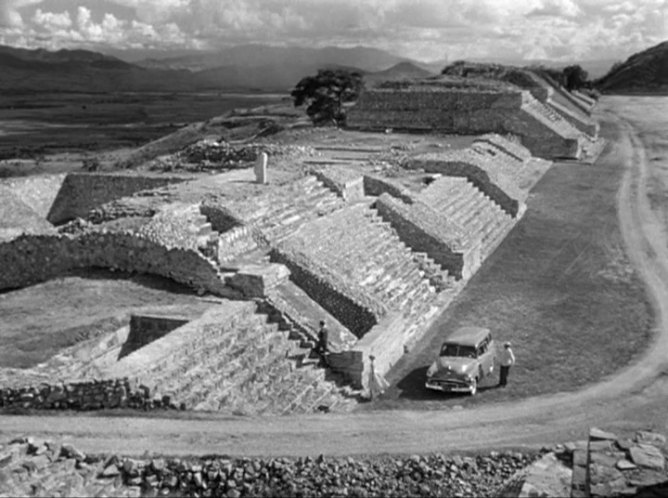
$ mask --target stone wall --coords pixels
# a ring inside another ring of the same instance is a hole
[[[162,407],[175,408],[168,399],[152,399],[150,389],[126,378],[120,379],[100,380],[55,384],[42,384],[38,386],[15,388],[0,388],[0,408],[95,410],[113,408],[133,408],[146,409]]]
[[[198,291],[222,295],[226,293],[225,284],[221,281],[215,264],[197,251],[162,246],[131,233],[101,231],[86,233],[76,236],[66,234],[52,235],[25,235],[0,245],[0,289],[8,289],[19,288],[55,277],[76,269],[94,267],[106,268],[159,275],[189,286]]]
[[[56,225],[64,223],[78,217],[85,218],[90,210],[105,203],[124,197],[129,196],[139,191],[152,189],[187,180],[187,177],[148,176],[90,173],[71,173],[66,176],[50,209],[47,216],[48,221]]]
[[[383,130],[389,128],[404,130],[434,131],[463,134],[498,133],[509,133],[519,135],[523,144],[531,150],[533,154],[542,157],[578,157],[581,151],[577,135],[570,132],[570,125],[560,117],[553,121],[542,116],[537,107],[544,106],[527,91],[463,91],[422,85],[411,88],[375,89],[363,92],[358,103],[348,111],[348,126],[355,129]]]
[[[465,233],[463,228],[445,220],[427,206],[419,202],[409,205],[387,194],[382,194],[376,202],[375,207],[381,217],[390,224],[397,233],[402,241],[414,251],[425,253],[443,268],[447,270],[452,275],[462,279],[464,268],[464,259],[463,254]]]
[[[376,89],[363,92],[357,104],[348,111],[347,123],[350,128],[357,129],[383,130],[389,128],[404,130],[413,130],[438,131],[464,134],[503,130],[503,123],[508,113],[514,112],[520,107],[522,98],[520,92],[497,92],[445,90],[436,88],[421,87],[413,89]]]
[[[278,248],[273,248],[270,254],[271,260],[286,265],[291,272],[291,279],[315,301],[355,335],[361,337],[380,321],[381,317],[387,313],[385,306],[364,292],[338,277],[285,242]]]

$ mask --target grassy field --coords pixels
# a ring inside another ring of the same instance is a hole
[[[138,307],[146,306],[179,304],[195,306],[201,302],[189,289],[162,278],[150,276],[130,276],[124,273],[99,270],[89,270],[84,273],[58,278],[18,290],[0,293],[0,344],[0,367],[29,368],[49,358],[64,348],[124,326],[129,322],[129,314]]]
[[[389,379],[394,384],[380,399],[366,406],[374,408],[415,408],[434,409],[512,399],[546,393],[572,390],[597,381],[632,361],[645,347],[651,332],[652,316],[642,285],[625,255],[616,216],[616,193],[623,173],[609,145],[595,165],[556,163],[536,186],[530,197],[526,215],[414,350],[395,367]],[[498,375],[483,381],[478,396],[446,395],[424,389],[425,373],[440,345],[449,332],[465,324],[490,327],[500,347],[503,341],[512,341],[518,364],[511,371],[509,387],[497,389]],[[603,134],[614,142],[614,131],[603,123]]]
[[[108,94],[66,94],[0,95],[0,159],[22,159],[39,160],[51,154],[96,152],[137,146],[171,133],[188,123],[206,120],[236,108],[247,108],[279,102],[284,96],[269,94],[223,94],[213,93],[171,94],[151,93],[134,94],[130,93]],[[10,166],[0,167],[0,176],[10,176],[6,171]]]

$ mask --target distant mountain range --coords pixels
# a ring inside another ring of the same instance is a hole
[[[0,91],[7,92],[74,91],[78,92],[151,91],[173,92],[196,91],[288,92],[304,76],[315,73],[319,68],[340,67],[354,69],[362,73],[368,81],[375,82],[384,79],[396,79],[426,76],[440,72],[447,62],[425,63],[398,56],[386,51],[367,47],[337,48],[278,47],[262,45],[242,45],[214,52],[185,52],[175,57],[147,58],[130,62],[120,57],[84,50],[61,50],[53,52],[42,49],[32,50],[4,46],[0,46]]]
[[[256,45],[244,45],[213,53],[207,52],[163,59],[148,59],[135,63],[126,62],[116,57],[84,50],[61,50],[54,52],[41,49],[31,50],[0,46],[0,91],[69,91],[92,92],[128,91],[264,91],[287,92],[303,77],[325,67],[346,67],[369,75],[409,61],[384,51],[367,47],[343,48],[330,47],[319,49],[292,47],[275,47]]]
[[[647,93],[668,94],[668,40],[655,46],[631,56],[624,62],[616,65],[602,78],[597,83],[597,88],[606,93]]]

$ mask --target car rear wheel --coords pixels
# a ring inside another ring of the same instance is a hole
[[[478,379],[476,378],[474,379],[473,379],[470,385],[470,395],[472,396],[476,394],[477,392],[478,383]]]

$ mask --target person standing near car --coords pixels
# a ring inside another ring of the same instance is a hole
[[[499,386],[504,388],[507,384],[507,381],[510,369],[515,363],[515,357],[513,352],[511,348],[511,342],[504,342],[504,348],[500,355],[500,375]]]

